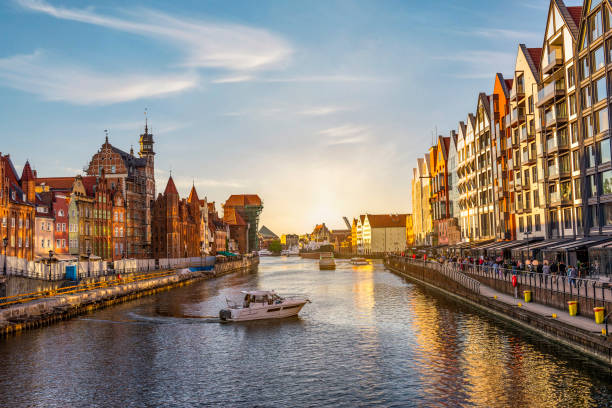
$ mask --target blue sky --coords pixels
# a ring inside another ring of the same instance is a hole
[[[262,222],[278,234],[289,232],[304,233],[323,220],[333,227],[342,227],[341,217],[361,214],[410,211],[410,180],[414,164],[430,145],[433,131],[446,135],[475,108],[478,91],[491,92],[495,71],[511,76],[518,43],[541,47],[549,2],[541,0],[491,1],[169,1],[125,1],[9,0],[0,3],[0,151],[10,154],[19,169],[28,158],[41,176],[75,176],[104,141],[104,129],[109,129],[111,143],[126,150],[137,145],[147,107],[155,139],[158,190],[163,189],[171,170],[181,194],[186,195],[194,180],[200,195],[221,203],[232,193],[258,193],[265,202]]]

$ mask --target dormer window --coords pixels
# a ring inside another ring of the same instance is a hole
[[[11,195],[12,200],[16,200],[16,195],[14,191],[13,192],[12,190]]]

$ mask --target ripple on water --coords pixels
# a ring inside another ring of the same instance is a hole
[[[263,259],[258,273],[241,273],[167,291],[39,330],[8,338],[0,344],[0,406],[215,406],[222,407],[283,406],[384,407],[425,406],[606,406],[611,400],[610,372],[593,365],[558,346],[507,326],[384,271],[380,264],[357,268],[339,261],[337,271],[318,271],[316,261],[276,258]],[[222,325],[215,320],[194,316],[216,316],[226,299],[237,296],[245,288],[275,289],[280,293],[306,294],[314,302],[306,306],[298,318]]]

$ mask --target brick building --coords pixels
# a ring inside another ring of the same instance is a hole
[[[248,253],[248,240],[249,224],[243,219],[235,208],[229,207],[224,209],[224,216],[223,220],[229,227],[230,235],[230,239],[236,242],[237,248],[236,250],[243,254]]]
[[[0,216],[2,221],[0,228],[0,239],[7,238],[6,255],[32,260],[34,256],[34,247],[33,243],[35,220],[35,189],[31,169],[27,161],[21,177],[17,174],[9,155],[0,154]],[[2,250],[4,255],[4,247]]]
[[[125,246],[126,258],[146,258],[151,256],[151,241],[152,237],[151,226],[152,215],[151,208],[155,195],[153,136],[145,123],[144,133],[140,135],[140,148],[137,158],[132,150],[128,153],[111,145],[107,137],[100,149],[92,158],[87,169],[87,175],[92,176],[100,176],[104,171],[111,190],[120,190],[124,198],[126,211],[125,215],[127,224]]]
[[[152,249],[154,258],[176,258],[201,256],[200,235],[199,231],[200,217],[199,200],[190,203],[186,200],[180,198],[172,177],[170,177],[163,195],[159,194],[153,205],[152,212]]]
[[[259,216],[263,208],[263,203],[258,195],[250,194],[243,194],[241,195],[231,195],[227,200],[223,206],[224,210],[231,208],[234,208],[244,221],[249,225],[248,230],[247,252],[255,251],[259,249],[258,230]]]

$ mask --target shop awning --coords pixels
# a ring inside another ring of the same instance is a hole
[[[601,236],[599,237],[581,237],[574,240],[570,240],[547,248],[542,251],[545,252],[562,252],[571,251],[582,248],[587,248],[599,244],[612,241],[612,237],[606,236]]]

